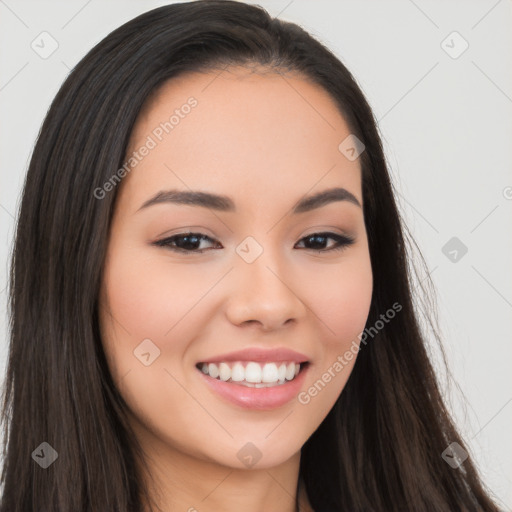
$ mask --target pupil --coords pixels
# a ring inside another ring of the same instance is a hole
[[[325,239],[325,237],[320,235],[313,235],[308,238],[309,242],[315,244],[314,240],[315,241],[316,239],[318,244],[323,245],[322,241],[326,240]],[[317,241],[320,239],[320,242]]]
[[[178,242],[177,245],[182,248],[197,248],[198,237],[194,235],[190,235],[192,236],[184,236],[180,238],[178,238]]]

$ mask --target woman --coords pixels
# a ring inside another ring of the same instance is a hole
[[[85,56],[68,77],[51,106],[34,150],[23,193],[11,277],[12,332],[3,414],[7,431],[1,511],[148,511],[152,510],[337,511],[496,511],[444,406],[413,305],[404,235],[375,122],[369,106],[351,74],[331,52],[296,25],[270,18],[262,8],[237,2],[214,0],[168,5],[143,14],[111,33]]]

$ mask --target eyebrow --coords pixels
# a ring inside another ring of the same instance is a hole
[[[197,191],[167,190],[169,191],[161,191],[143,203],[139,210],[143,209],[156,204],[167,203],[180,204],[203,207],[224,212],[236,212],[235,202],[229,197],[205,192]],[[297,214],[311,211],[336,201],[347,201],[361,208],[359,200],[350,192],[344,188],[337,187],[325,190],[314,195],[302,198],[293,208],[292,214]]]

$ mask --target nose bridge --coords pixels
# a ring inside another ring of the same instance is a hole
[[[236,247],[235,268],[233,274],[234,281],[228,313],[232,322],[239,324],[245,321],[258,321],[267,329],[279,327],[291,319],[296,319],[304,314],[305,308],[298,296],[290,277],[290,272],[286,271],[286,255],[282,253],[278,247],[271,247],[269,243],[264,245],[252,237],[248,237]]]

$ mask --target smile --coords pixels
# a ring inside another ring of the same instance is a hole
[[[270,387],[282,385],[287,381],[293,380],[299,373],[301,368],[301,364],[292,362],[264,362],[245,361],[229,362],[210,363],[203,362],[197,364],[197,368],[202,370],[204,374],[221,381],[255,388]],[[308,363],[302,363],[303,366]]]
[[[290,403],[295,399],[303,387],[310,363],[306,362],[297,363],[291,362],[262,362],[248,361],[220,362],[214,363],[201,362],[196,365],[197,373],[214,397],[220,398],[227,403],[248,410],[272,410]]]

